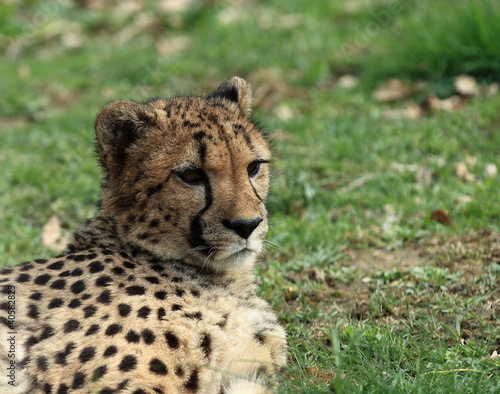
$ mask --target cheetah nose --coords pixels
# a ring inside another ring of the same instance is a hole
[[[232,221],[226,219],[222,221],[222,224],[229,229],[235,231],[241,238],[247,239],[257,227],[263,220],[263,218],[259,217],[252,219],[239,219]]]

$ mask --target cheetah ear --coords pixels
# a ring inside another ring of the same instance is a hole
[[[104,167],[109,174],[114,174],[120,171],[124,164],[127,154],[127,150],[137,139],[140,135],[141,129],[150,124],[152,120],[145,110],[143,106],[137,103],[129,101],[117,101],[106,105],[96,117],[95,126],[96,138],[97,142],[96,147],[99,158]]]
[[[227,103],[228,101],[237,104],[240,110],[245,116],[249,116],[251,112],[252,102],[252,91],[250,86],[244,79],[234,76],[224,82],[212,93],[208,94],[206,98],[218,102],[223,105]]]

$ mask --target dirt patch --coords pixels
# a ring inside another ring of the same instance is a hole
[[[473,329],[478,328],[480,320],[494,324],[495,316],[500,315],[500,301],[498,294],[500,287],[500,233],[484,230],[470,234],[450,237],[435,237],[422,244],[411,244],[401,249],[391,251],[379,250],[344,250],[345,256],[340,265],[340,269],[346,269],[349,274],[342,278],[314,268],[297,273],[293,281],[308,280],[322,284],[302,296],[301,300],[289,300],[291,304],[313,305],[328,316],[337,310],[352,319],[362,321],[377,321],[397,326],[404,325],[409,318],[432,311],[438,318],[447,323],[449,319],[456,319],[455,311],[462,309],[471,315],[481,316],[481,319],[472,319],[463,323]],[[320,319],[314,323],[320,328],[323,324]]]

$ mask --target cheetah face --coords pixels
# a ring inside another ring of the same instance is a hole
[[[251,90],[244,80],[234,77],[224,83],[214,92],[205,97],[180,97],[167,100],[157,99],[141,104],[130,102],[115,102],[107,105],[96,118],[97,151],[105,172],[105,179],[102,190],[101,215],[114,217],[118,223],[116,231],[122,240],[148,250],[162,258],[184,259],[193,264],[221,271],[247,266],[261,251],[268,226],[265,202],[268,195],[270,151],[261,131],[250,120]]]

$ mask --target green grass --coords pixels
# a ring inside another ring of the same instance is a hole
[[[374,77],[398,76],[440,79],[465,73],[496,81],[500,75],[500,43],[497,38],[500,34],[500,26],[495,19],[500,11],[500,4],[493,0],[476,1],[472,0],[459,0],[452,4],[445,0],[432,1],[426,0],[411,3],[407,12],[391,20],[391,28],[381,34],[380,40],[381,44],[362,64]]]
[[[74,9],[70,2],[11,2],[0,7],[0,37],[2,88],[0,99],[0,251],[5,266],[56,253],[40,240],[41,228],[54,213],[67,233],[75,230],[94,214],[101,174],[93,153],[93,116],[110,100],[204,92],[234,73],[250,80],[256,92],[257,116],[273,134],[275,151],[273,185],[269,203],[271,222],[267,254],[258,268],[262,295],[272,302],[289,334],[289,365],[279,379],[279,392],[415,393],[491,393],[499,391],[500,362],[488,358],[494,350],[500,351],[498,317],[500,212],[498,202],[499,176],[485,176],[486,165],[494,164],[500,169],[498,128],[500,96],[471,100],[462,112],[428,114],[415,120],[386,120],[382,114],[387,107],[372,100],[370,91],[375,75],[426,76],[434,80],[418,82],[431,92],[436,79],[473,71],[464,57],[468,52],[488,63],[492,76],[497,59],[496,41],[478,39],[482,27],[497,38],[498,24],[487,23],[492,14],[477,14],[486,21],[476,26],[469,19],[473,14],[447,12],[443,24],[426,23],[426,29],[415,29],[427,15],[426,8],[405,3],[395,10],[386,1],[324,2],[272,0],[250,2],[246,7],[227,2],[195,1],[187,12],[164,12],[156,2],[145,1],[140,12]],[[336,87],[337,75],[355,71],[362,79],[353,90]],[[163,41],[169,49],[178,37],[184,37],[185,49],[164,54],[155,50]],[[447,226],[429,219],[436,208],[448,212],[453,222]],[[456,175],[457,164],[466,161],[475,181],[465,181]],[[466,38],[461,29],[471,33],[470,41],[449,51],[448,37]],[[455,9],[461,13],[466,6],[482,12],[483,2],[461,1]],[[429,185],[416,182],[417,169],[424,168],[432,175]],[[388,62],[378,64],[373,54],[384,53]],[[413,59],[413,53],[426,61],[423,70]],[[77,37],[81,45],[66,45]],[[398,75],[389,62],[398,63]],[[387,24],[382,16],[393,15]]]

